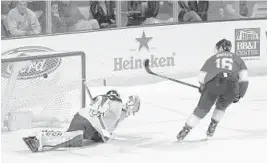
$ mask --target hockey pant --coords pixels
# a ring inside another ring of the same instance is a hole
[[[239,92],[239,86],[238,81],[231,81],[226,78],[222,77],[215,77],[215,78],[206,84],[204,89],[199,100],[198,104],[193,113],[188,119],[186,124],[190,127],[194,127],[198,124],[200,119],[204,118],[210,111],[213,105],[215,104],[215,109],[212,116],[212,119],[218,122],[220,121],[223,116],[225,112],[225,111],[237,96]]]
[[[92,140],[98,142],[102,141],[100,134],[98,132],[93,126],[91,122],[89,122],[89,120],[82,116],[78,113],[76,114],[75,114],[70,124],[68,130],[67,128],[67,132],[77,131],[78,130],[82,130],[83,132],[83,139]]]

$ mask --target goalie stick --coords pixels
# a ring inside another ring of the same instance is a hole
[[[185,85],[195,88],[199,89],[199,87],[195,85],[188,83],[175,79],[159,74],[155,73],[150,69],[149,64],[150,63],[149,59],[147,59],[144,61],[144,65],[145,69],[147,72],[148,73],[155,76],[165,79],[167,79],[174,82]]]
[[[88,94],[91,101],[93,101],[93,98],[91,93],[85,81],[84,83],[83,83]]]

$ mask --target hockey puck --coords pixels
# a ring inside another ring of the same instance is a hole
[[[45,78],[45,80],[48,76],[46,72],[44,75],[43,73],[43,78]]]

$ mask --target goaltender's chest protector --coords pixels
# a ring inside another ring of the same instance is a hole
[[[118,103],[120,103],[120,101],[109,96],[104,95],[100,95],[93,99],[94,102],[91,104],[91,108],[96,111],[98,111],[102,113],[106,114],[110,112],[114,112],[118,107]]]
[[[107,103],[102,106],[107,107],[108,107],[108,109],[103,118],[105,124],[108,131],[111,133],[115,130],[118,122],[120,118],[122,109],[122,103],[121,99],[117,99],[116,97],[112,96],[108,96],[108,100],[104,103]],[[106,97],[105,95],[104,97]],[[105,106],[106,105],[108,106]]]
[[[97,114],[98,113],[102,113],[104,114],[103,118],[105,125],[109,132],[113,132],[120,117],[122,108],[122,103],[121,99],[117,99],[111,96],[101,95],[99,96],[98,96],[93,99],[94,101],[91,105],[90,109],[91,109],[90,113],[91,115],[93,109],[93,113]]]

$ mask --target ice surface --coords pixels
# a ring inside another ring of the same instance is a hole
[[[23,130],[12,132],[5,132],[1,134],[2,155],[1,159],[3,163],[19,162],[31,163],[50,162],[78,162],[83,161],[92,163],[105,162],[125,163],[126,162],[174,162],[178,163],[189,162],[197,162],[214,163],[223,162],[228,163],[236,162],[240,163],[245,162],[267,162],[267,80],[267,76],[261,77],[252,77],[247,94],[240,102],[229,107],[213,138],[206,142],[187,142],[179,144],[174,143],[177,134],[183,126],[188,115],[192,112],[198,101],[199,95],[198,90],[172,82],[166,81],[155,84],[130,87],[117,87],[116,89],[123,94],[138,94],[142,100],[140,112],[136,116],[128,118],[122,123],[116,131],[115,138],[107,144],[89,145],[82,148],[72,149],[64,149],[52,152],[36,153],[31,153],[21,139],[22,137],[27,136],[35,130]],[[208,126],[211,113],[188,135],[185,141],[195,141],[204,138],[206,130]],[[104,93],[112,87],[92,88],[92,95]],[[184,80],[197,85],[197,80],[194,78]]]

